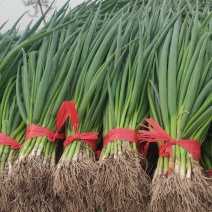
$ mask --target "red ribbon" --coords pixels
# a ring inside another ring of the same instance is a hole
[[[75,102],[71,101],[69,103],[70,115],[72,124],[74,128],[75,134],[68,137],[67,138],[64,142],[64,147],[65,147],[69,144],[75,140],[81,140],[88,144],[93,150],[95,152],[97,146],[96,141],[98,138],[98,134],[97,132],[79,133],[78,128],[78,124],[79,124],[77,111],[75,106]]]
[[[105,136],[103,140],[103,147],[107,145],[107,144],[116,140],[125,140],[127,141],[136,143],[137,146],[140,150],[140,145],[139,140],[137,136],[137,132],[136,131],[124,128],[115,128],[117,129],[113,129],[108,132]]]
[[[199,161],[201,153],[200,150],[201,145],[198,141],[194,140],[180,140],[176,141],[167,134],[152,118],[148,118],[150,119],[146,119],[146,120],[153,128],[148,127],[144,125],[141,125],[144,127],[148,129],[149,129],[149,131],[145,130],[139,130],[138,135],[139,140],[142,142],[147,142],[144,149],[145,155],[147,154],[148,146],[149,148],[149,143],[154,142],[162,142],[166,141],[165,143],[160,146],[159,147],[159,156],[165,157],[169,156],[172,157],[172,147],[173,145],[177,145],[181,146],[187,150],[188,152],[192,154],[195,160]]]
[[[20,144],[16,141],[7,135],[2,133],[0,133],[0,145],[10,146],[11,149],[17,150],[21,148],[21,144]]]
[[[33,125],[35,124],[28,126],[27,129],[25,140],[32,139],[30,138],[35,138],[41,136],[47,136],[47,138],[50,142],[54,142],[57,139],[62,139],[64,138],[64,134],[60,134],[56,131],[55,133],[50,130],[47,128],[37,125]]]
[[[54,142],[57,139],[64,139],[64,134],[60,134],[59,132],[67,119],[70,115],[70,102],[68,101],[64,101],[66,102],[63,102],[58,112],[56,119],[56,132],[52,132],[52,131],[44,127],[37,125],[31,124],[33,125],[28,126],[27,129],[25,139],[26,140],[33,138],[35,138],[41,136],[47,136],[47,138],[50,142]]]

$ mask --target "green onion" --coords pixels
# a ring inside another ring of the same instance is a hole
[[[56,115],[62,103],[67,98],[67,89],[74,75],[76,66],[79,62],[79,57],[81,50],[80,46],[84,37],[83,32],[83,26],[75,31],[69,31],[68,27],[75,24],[75,21],[71,22],[69,21],[65,24],[58,25],[54,29],[54,18],[58,17],[55,15],[52,19],[46,33],[41,33],[47,35],[42,39],[42,43],[39,47],[38,50],[27,52],[22,49],[23,59],[20,63],[17,75],[16,86],[16,92],[18,105],[22,118],[27,126],[33,124],[42,126],[54,132],[56,127]],[[21,210],[26,210],[30,207],[34,210],[39,210],[40,206],[52,211],[54,206],[52,184],[52,174],[54,170],[56,159],[57,142],[50,143],[45,135],[35,138],[26,140],[22,147],[18,158],[11,173],[11,180],[13,182],[16,199],[14,208],[21,208]]]
[[[25,125],[18,110],[17,102],[15,96],[15,77],[12,77],[8,82],[1,101],[0,106],[0,133],[4,134],[15,140],[17,143],[22,144],[24,140],[25,130]],[[12,147],[5,145],[0,145],[0,192],[1,210],[8,210],[9,204],[8,204],[11,198],[15,199],[14,198],[12,191],[11,192],[12,187],[10,183],[8,183],[8,178],[13,168],[14,163],[18,156],[19,150],[10,149]]]
[[[113,81],[108,75],[108,98],[103,118],[103,131],[104,137],[111,129],[124,128],[134,130],[139,129],[139,124],[144,123],[144,119],[148,116],[147,85],[149,79],[149,75],[153,66],[155,50],[156,46],[159,45],[166,33],[173,24],[172,20],[169,25],[159,26],[161,24],[156,23],[159,13],[157,6],[153,11],[149,10],[154,2],[150,2],[147,6],[142,8],[134,6],[133,10],[129,13],[127,21],[129,28],[120,25],[117,43],[117,55],[116,62],[120,54],[120,49],[123,45],[124,41],[127,42],[125,35],[129,34],[129,44],[123,58],[120,63],[114,65],[116,71]],[[140,155],[138,147],[135,143],[124,140],[115,140],[109,143],[103,148],[98,165],[98,170],[94,186],[96,191],[97,204],[105,211],[135,211],[139,208],[144,211],[147,205],[149,196],[148,191],[149,186],[148,177],[142,165],[143,160]],[[157,26],[156,30],[150,28],[146,23]],[[131,26],[133,29],[128,32]],[[178,14],[173,19],[180,15]],[[146,21],[140,21],[144,19]]]
[[[70,97],[76,104],[76,108],[78,112],[79,120],[79,133],[96,132],[100,132],[102,128],[102,115],[107,95],[105,91],[106,87],[105,78],[108,73],[112,79],[114,70],[110,67],[113,65],[115,59],[119,59],[120,55],[116,58],[116,42],[118,38],[117,31],[119,24],[121,24],[120,19],[122,15],[123,7],[114,16],[102,23],[100,20],[100,14],[104,8],[100,5],[93,17],[92,22],[85,35],[79,47],[81,54],[79,54],[80,58],[80,62],[76,67],[74,82],[77,82],[76,87],[71,84],[69,93]],[[54,176],[54,190],[59,202],[57,208],[58,211],[62,206],[65,210],[82,211],[94,211],[96,208],[96,203],[93,185],[96,172],[95,153],[90,146],[81,140],[74,140],[73,142],[67,145],[56,167],[56,170]],[[74,135],[76,133],[70,122],[66,128],[66,136]]]
[[[16,35],[18,32],[16,28],[19,22],[24,15],[24,14],[19,18],[9,31],[4,34],[0,40],[0,47],[1,51],[0,56],[0,73],[1,77],[0,86],[0,90],[4,90],[7,84],[8,80],[12,77],[16,75],[18,68],[18,64],[21,58],[21,51],[20,53],[21,48],[25,48],[26,52],[29,48],[30,50],[31,45],[38,41],[50,33],[45,34],[39,33],[41,34],[36,34],[36,31],[40,25],[43,19],[46,15],[50,9],[49,7],[47,10],[31,28],[31,22],[30,22],[21,36]],[[0,100],[2,97],[2,92],[0,95]]]
[[[148,94],[150,105],[150,117],[154,119],[174,140],[188,139],[197,140],[201,144],[203,140],[212,119],[212,98],[210,90],[211,86],[211,31],[208,25],[211,19],[210,15],[204,14],[204,19],[199,19],[198,3],[191,17],[189,11],[184,20],[183,16],[179,16],[174,25],[167,34],[162,44],[156,53],[156,59],[155,70],[148,88]],[[172,157],[164,157],[160,156],[158,162],[153,179],[151,203],[150,204],[151,210],[156,211],[194,211],[201,210],[206,211],[210,210],[211,196],[211,187],[208,181],[203,175],[200,165],[186,149],[177,145],[172,145]],[[180,10],[180,4],[177,9]],[[165,143],[161,141],[160,145]]]

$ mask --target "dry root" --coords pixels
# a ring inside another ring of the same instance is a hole
[[[6,177],[4,173],[0,173],[0,206],[1,204],[0,209],[0,211],[6,211],[8,206],[8,194],[7,196],[8,192],[7,187],[5,185],[5,179]]]
[[[66,211],[77,212],[94,212],[96,207],[95,206],[95,199],[93,191],[93,183],[94,177],[96,173],[96,165],[94,161],[90,158],[84,155],[84,156],[75,161],[71,161],[59,162],[56,168],[54,179],[54,190],[56,197],[57,201],[55,207],[55,211],[68,212]]]
[[[9,186],[8,185],[8,180],[9,172],[9,167],[12,168],[12,163],[11,159],[9,163],[8,160],[5,164],[4,169],[0,174],[0,211],[3,212],[7,212],[11,201],[14,200],[13,196],[13,192]]]
[[[97,204],[102,208],[104,212],[125,212],[146,211],[147,203],[149,199],[148,191],[149,185],[149,179],[146,173],[141,166],[141,158],[139,158],[137,153],[135,153],[131,148],[123,152],[125,153],[119,154],[116,159],[112,156],[99,162],[98,165],[99,165],[98,170],[96,176],[95,183],[94,187],[96,196]]]
[[[31,211],[53,211],[52,206],[52,193],[53,195],[52,184],[53,181],[52,176],[52,168],[50,167],[50,163],[44,163],[44,158],[33,156],[35,157],[29,157],[24,160],[19,160],[15,163],[12,171],[7,181],[7,187],[11,190],[9,207],[8,209],[14,212],[19,211],[25,212],[29,212],[29,207]]]
[[[151,190],[152,195],[150,205],[150,210],[154,212],[162,212],[160,211],[169,212],[185,212],[183,211],[190,212],[202,212],[211,211],[212,205],[212,179],[207,178],[203,175],[200,167],[196,166],[193,170],[192,174],[192,178],[186,178],[182,179],[180,175],[173,173],[169,177],[162,176],[158,176],[153,183]]]

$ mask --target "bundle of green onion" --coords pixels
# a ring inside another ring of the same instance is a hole
[[[0,105],[0,193],[1,211],[7,211],[11,205],[9,203],[14,199],[12,191],[10,190],[12,187],[7,179],[13,168],[13,165],[18,156],[19,149],[24,140],[25,130],[25,125],[18,110],[17,102],[15,96],[15,77],[12,77],[8,82],[5,90],[3,93],[2,99]]]
[[[137,123],[141,123],[148,112],[148,103],[141,97],[136,100],[131,114],[129,110],[130,105],[133,101],[133,91],[137,93],[136,90],[140,86],[136,87],[136,81],[140,82],[141,79],[145,83],[145,78],[142,79],[143,58],[142,39],[140,39],[139,46],[131,44],[129,49],[117,71],[111,83],[108,75],[108,91],[109,99],[107,100],[106,109],[103,115],[103,133],[105,137],[114,129],[123,128],[127,130],[126,134],[119,138],[118,137],[107,144],[105,144],[100,156],[100,160],[98,166],[98,170],[95,182],[94,188],[96,191],[97,204],[105,211],[135,211],[138,207],[144,210],[148,195],[148,178],[141,165],[141,157],[139,156],[138,147],[136,143],[136,131]],[[129,132],[133,133],[131,140],[124,140],[124,137],[128,137]],[[124,37],[122,37],[119,30],[119,40],[116,42],[121,42]],[[122,131],[118,132],[114,130],[113,134],[123,133]],[[141,107],[143,112],[139,114]]]
[[[89,141],[89,137],[84,139],[76,136],[77,132],[82,133],[89,133],[94,134],[102,129],[102,115],[107,95],[105,91],[107,83],[105,80],[106,73],[110,75],[112,80],[114,70],[111,66],[115,60],[119,60],[120,54],[116,55],[117,47],[117,38],[118,26],[122,24],[120,21],[119,17],[122,16],[123,8],[113,16],[113,12],[107,15],[111,15],[110,19],[101,20],[103,14],[102,10],[105,9],[100,4],[98,9],[94,15],[92,22],[88,30],[84,35],[83,40],[85,40],[79,48],[81,58],[79,64],[76,68],[77,72],[73,82],[77,82],[76,88],[74,88],[72,83],[69,92],[72,100],[75,102],[75,109],[78,113],[78,117],[79,125],[76,121],[76,113],[71,115],[71,121],[66,129],[66,133],[67,139],[64,143],[64,150],[59,162],[57,165],[54,177],[54,190],[59,200],[59,208],[61,208],[61,204],[64,211],[70,210],[75,211],[94,211],[96,207],[95,202],[95,198],[93,190],[93,183],[96,172],[95,153],[95,147],[98,137],[91,139],[93,145],[90,145],[84,141]],[[68,137],[73,135],[72,141],[67,141],[72,137]]]
[[[129,31],[127,27],[119,27],[119,35],[118,46],[124,46],[122,43],[126,40],[125,35],[129,33],[130,37],[129,45],[122,61],[116,68],[117,69],[113,81],[108,77],[108,95],[109,95],[103,120],[103,133],[105,137],[103,143],[103,148],[98,165],[98,170],[94,188],[96,192],[97,203],[103,210],[110,211],[134,211],[138,208],[145,210],[148,200],[148,188],[149,184],[147,175],[142,168],[142,161],[139,152],[140,145],[137,141],[136,132],[140,125],[149,114],[148,109],[147,92],[146,88],[150,73],[153,66],[155,49],[160,43],[180,13],[177,14],[170,19],[169,14],[163,16],[157,6],[154,7],[154,4],[151,0],[148,4],[142,7],[134,7],[130,14],[123,17],[128,17],[126,25],[133,29]],[[159,16],[161,22],[157,21]]]
[[[79,55],[82,38],[82,33],[84,29],[84,25],[77,30],[72,31],[71,27],[76,24],[74,20],[68,25],[63,26],[60,30],[54,28],[54,25],[57,20],[57,13],[51,20],[47,31],[53,32],[44,38],[38,50],[27,54],[23,49],[23,63],[19,67],[16,83],[16,93],[19,107],[22,117],[28,128],[33,125],[33,126],[46,128],[52,132],[57,132],[52,137],[47,136],[41,128],[41,133],[36,131],[37,135],[30,135],[31,130],[27,130],[27,139],[24,143],[20,151],[19,157],[15,164],[14,168],[11,174],[11,179],[13,182],[17,198],[15,207],[19,207],[24,211],[30,208],[37,211],[41,207],[47,210],[51,210],[53,198],[51,198],[53,194],[52,185],[52,175],[55,165],[57,144],[56,140],[61,129],[56,128],[58,124],[56,119],[58,111],[62,103],[65,99],[67,95],[67,88],[73,78],[76,66],[79,62]]]
[[[150,117],[154,120],[147,120],[153,127],[150,132],[140,131],[140,136],[141,141],[157,142],[159,146],[159,158],[153,179],[151,191],[151,200],[150,207],[152,211],[210,211],[210,205],[212,200],[211,185],[204,176],[198,161],[200,158],[200,145],[203,142],[212,118],[212,95],[211,91],[212,81],[212,74],[211,67],[212,61],[211,42],[211,28],[209,27],[211,22],[211,14],[207,15],[207,10],[203,20],[199,18],[198,4],[192,15],[189,10],[186,16],[179,16],[174,25],[167,34],[165,39],[156,53],[155,71],[153,72],[151,81],[148,88],[148,94],[150,106]],[[180,10],[180,3],[177,9]]]

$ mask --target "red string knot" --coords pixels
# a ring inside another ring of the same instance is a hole
[[[177,145],[182,147],[188,151],[193,156],[195,160],[199,161],[200,159],[201,151],[201,144],[197,140],[185,139],[180,140],[176,141],[170,136],[151,118],[145,120],[153,127],[148,127],[144,125],[141,125],[145,128],[149,130],[139,130],[138,139],[139,137],[140,142],[146,142],[144,149],[145,149],[145,156],[146,154],[150,143],[153,142],[159,143],[164,142],[166,142],[159,146],[159,156],[168,157],[169,155],[171,159],[172,157],[172,147],[173,145]]]
[[[56,130],[56,132],[51,134],[51,135],[48,136],[48,140],[51,142],[55,142],[55,140],[60,139],[61,140],[65,138],[64,134],[59,134]]]

